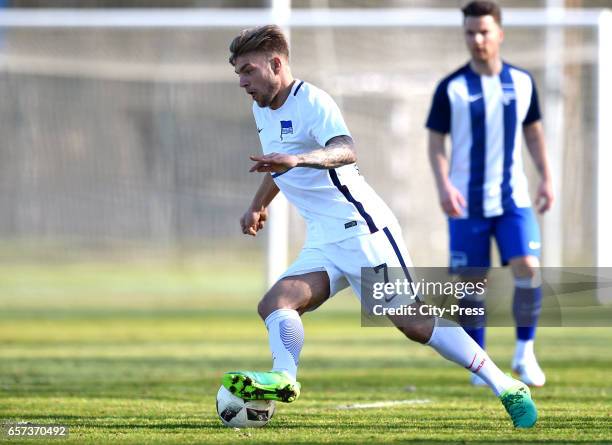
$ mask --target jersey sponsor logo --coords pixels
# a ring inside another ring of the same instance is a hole
[[[293,134],[293,129],[292,122],[293,121],[290,120],[286,121],[280,121],[281,129],[280,139],[283,140],[283,135]]]
[[[351,221],[349,222],[344,224],[345,229],[348,229],[352,227],[357,226],[357,221]]]

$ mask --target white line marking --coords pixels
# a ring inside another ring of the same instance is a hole
[[[403,405],[417,405],[431,403],[430,399],[412,399],[410,400],[384,401],[367,403],[360,403],[344,405],[340,405],[335,408],[339,409],[356,409],[379,408],[392,406]]]

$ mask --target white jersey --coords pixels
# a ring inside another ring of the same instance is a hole
[[[391,211],[360,174],[355,163],[333,169],[318,169],[306,167],[297,167],[283,173],[272,175],[276,184],[289,201],[295,206],[307,223],[307,238],[305,246],[310,247],[336,242],[355,236],[376,232],[397,221]],[[268,107],[261,108],[254,101],[253,112],[264,155],[275,152],[297,155],[321,148],[333,137],[350,134],[338,107],[327,93],[303,81],[295,80],[290,93],[284,104],[276,111]]]
[[[513,208],[531,206],[526,177],[523,170],[521,143],[522,139],[522,127],[541,119],[535,84],[529,73],[503,62],[501,73],[496,76],[480,76],[467,64],[441,81],[435,93],[426,127],[441,133],[451,133],[452,153],[450,172],[450,181],[466,198],[468,206],[467,216],[493,217]]]

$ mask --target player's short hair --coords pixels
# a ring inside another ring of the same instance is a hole
[[[277,53],[289,58],[289,48],[287,40],[280,27],[276,25],[266,25],[258,27],[246,29],[240,32],[240,34],[232,40],[229,48],[231,54],[229,58],[230,64],[235,65],[236,58],[246,53],[256,52]]]
[[[462,9],[464,20],[468,17],[480,17],[484,16],[491,15],[498,24],[501,25],[501,10],[498,4],[492,1],[486,0],[475,0],[465,5]]]

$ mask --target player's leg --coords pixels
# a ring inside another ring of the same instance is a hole
[[[542,306],[542,296],[541,279],[539,271],[540,241],[540,235],[537,222],[531,208],[522,208],[508,212],[501,217],[496,229],[496,237],[504,264],[510,264],[514,278],[515,286],[514,290],[513,313],[516,324],[516,333],[517,339],[515,353],[512,363],[512,368],[523,382],[533,386],[542,386],[545,382],[545,375],[538,364],[534,351],[534,345],[536,329]]]
[[[288,402],[294,401],[300,394],[300,385],[296,380],[299,357],[304,341],[304,332],[300,314],[316,308],[347,284],[342,280],[341,276],[317,249],[304,249],[298,258],[264,296],[258,306],[258,313],[265,322],[268,331],[269,343],[273,358],[272,370],[267,372],[241,371],[226,372],[223,381],[224,386],[233,393],[245,399],[267,399]]]
[[[538,363],[535,354],[534,347],[535,335],[542,304],[542,295],[541,282],[538,271],[539,267],[539,261],[537,257],[531,256],[513,258],[510,262],[515,280],[515,288],[513,306],[513,312],[516,324],[516,334],[517,338],[515,352],[512,362],[512,369],[524,383],[533,386],[544,386],[546,379],[545,375]]]
[[[408,338],[425,344],[433,348],[443,357],[469,370],[487,384],[499,399],[510,416],[515,427],[526,428],[532,427],[537,419],[537,409],[533,401],[528,387],[521,382],[512,378],[501,371],[482,348],[469,336],[461,326],[444,318],[430,317],[428,321],[419,320],[415,327],[406,322],[405,317],[389,317]],[[431,333],[427,341],[423,342],[422,334],[427,331],[421,329],[427,325],[431,326]],[[422,303],[416,302],[417,307]]]
[[[537,409],[533,401],[528,387],[520,381],[512,378],[501,371],[482,348],[457,324],[443,318],[436,318],[431,337],[426,344],[430,346],[445,358],[466,368],[485,381],[499,399],[510,416],[515,427],[526,428],[532,427],[537,419]]]
[[[418,300],[413,303],[417,309],[415,316],[399,317],[389,317],[399,330],[410,339],[430,346],[445,358],[456,363],[477,374],[486,382],[500,399],[512,419],[515,426],[522,427],[532,427],[537,418],[537,411],[526,386],[503,373],[488,356],[484,350],[469,336],[461,326],[449,320],[420,314],[418,307],[422,304]],[[349,271],[346,267],[341,268],[356,294],[361,298],[362,268],[364,264],[370,267],[383,263],[406,271],[406,278],[410,280],[410,261],[398,227],[383,230],[371,235],[348,240],[347,243],[359,243],[363,246],[349,245],[346,249],[353,253],[350,262],[362,265]],[[397,305],[398,297],[385,304]],[[361,252],[361,258],[354,253]]]
[[[422,314],[418,309],[423,304],[418,301],[402,299],[398,296],[390,301],[379,300],[383,307],[398,307],[403,304],[412,304],[416,309],[415,314],[408,316],[388,316],[394,325],[409,339],[430,346],[444,357],[482,376],[497,396],[514,384],[514,380],[500,371],[480,347],[458,324],[444,319]],[[396,227],[390,227],[373,234],[348,240],[340,245],[347,244],[347,250],[352,253],[350,262],[373,267],[382,264],[403,272],[403,277],[412,280],[410,273],[411,263],[407,250],[404,245],[400,229]],[[369,280],[359,267],[354,267],[354,271],[346,271],[346,265],[349,261],[345,259],[344,267],[340,266],[356,294],[361,298],[361,285],[363,279]],[[360,258],[355,252],[361,252]]]
[[[296,379],[300,353],[304,342],[304,332],[300,315],[305,312],[316,308],[329,298],[330,292],[330,284],[327,272],[323,271],[317,271],[298,275],[285,277],[278,281],[264,296],[258,306],[259,315],[265,323],[269,336],[269,343],[273,358],[272,371],[283,371],[289,374],[292,378]]]
[[[459,300],[459,305],[464,311],[459,314],[458,319],[459,323],[470,337],[484,350],[486,349],[486,325],[487,321],[486,312],[486,280],[487,276],[485,272],[480,272],[475,275],[460,275],[459,278],[462,282],[471,284],[471,292],[466,291],[464,298]],[[487,386],[487,383],[483,380],[475,373],[470,373],[470,383],[475,386]],[[485,292],[478,292],[479,287],[485,290]]]
[[[323,303],[329,297],[329,279],[326,272],[317,271],[295,276],[283,277],[265,295],[258,307],[258,312],[266,324],[273,361],[272,370],[266,372],[244,371],[232,371],[225,374],[223,382],[228,390],[244,399],[266,399],[292,402],[299,396],[300,386],[296,379],[300,353],[304,342],[304,331],[300,314]]]
[[[474,218],[458,219],[452,218],[448,219],[449,231],[450,255],[450,272],[458,275],[460,280],[476,284],[484,282],[490,263],[490,241],[492,226],[492,221],[488,218],[472,217]],[[466,294],[464,298],[459,300],[459,306],[466,311],[461,313],[479,314],[467,316],[460,315],[458,321],[467,333],[481,348],[485,350],[486,334],[486,293],[478,293],[474,292]],[[470,376],[471,383],[476,386],[484,386],[488,384],[473,372]]]

